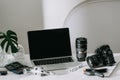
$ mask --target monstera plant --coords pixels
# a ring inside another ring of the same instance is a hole
[[[10,50],[13,54],[14,53],[18,52],[18,40],[17,35],[14,31],[10,30],[9,29],[6,33],[2,32],[0,32],[0,44],[2,49],[5,50],[6,53],[9,53]]]

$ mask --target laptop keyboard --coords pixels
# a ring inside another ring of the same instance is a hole
[[[64,58],[54,59],[44,60],[40,60],[34,61],[34,64],[37,65],[42,65],[51,64],[62,63],[69,62],[73,62],[73,59],[70,57],[66,57],[68,58]]]

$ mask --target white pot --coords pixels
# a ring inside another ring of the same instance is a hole
[[[17,53],[7,53],[3,50],[2,49],[0,45],[0,67],[3,67],[7,64],[9,64],[16,61],[21,62],[23,59],[24,61],[24,50],[23,46],[19,44],[18,46],[19,50]]]
[[[15,61],[15,59],[13,55],[12,54],[8,54],[3,51],[1,52],[0,53],[0,67],[4,67],[6,65]]]
[[[12,53],[16,61],[21,62],[23,59],[24,61],[24,49],[22,45],[18,44],[19,51],[15,53]]]

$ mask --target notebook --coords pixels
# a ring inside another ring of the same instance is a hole
[[[70,67],[74,65],[71,63],[69,65],[69,62],[72,62],[74,61],[72,56],[71,47],[70,41],[69,28],[59,28],[57,29],[50,29],[42,30],[28,31],[28,40],[29,46],[30,58],[32,62],[35,66],[43,66],[47,68],[47,70],[54,70],[67,69],[65,68]]]

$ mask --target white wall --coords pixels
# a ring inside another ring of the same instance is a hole
[[[43,11],[42,6],[42,0],[0,0],[0,31],[4,31],[3,32],[9,29],[14,30],[18,35],[19,43],[23,45],[25,49],[25,52],[28,53],[29,53],[28,50],[27,33],[27,31],[30,30],[38,29],[42,29],[43,25],[43,16],[42,9]]]
[[[76,5],[85,0],[0,0],[0,31],[6,32],[5,31],[9,30],[8,29],[14,30],[18,35],[20,45],[21,43],[24,46],[26,54],[27,53],[29,53],[28,49],[27,34],[26,32],[29,30],[43,29],[43,25],[45,29],[46,28],[52,28],[63,27],[64,21],[67,16],[67,15],[72,8]]]
[[[44,28],[54,28],[63,27],[64,21],[71,9],[78,4],[83,1],[85,0],[43,0],[43,4],[44,12],[43,10],[44,16]]]

